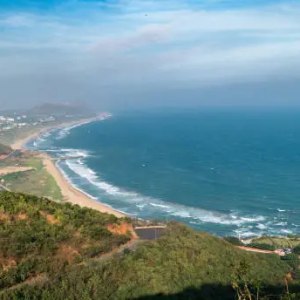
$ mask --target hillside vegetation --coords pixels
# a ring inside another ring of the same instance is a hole
[[[28,111],[27,114],[31,116],[42,116],[47,115],[47,116],[51,115],[56,116],[68,115],[79,116],[88,116],[93,115],[93,112],[88,107],[83,104],[77,103],[45,103],[43,104],[35,107]]]
[[[22,194],[3,192],[0,196],[0,238],[1,242],[0,255],[1,266],[0,277],[0,299],[117,299],[234,299],[235,292],[232,286],[247,283],[250,288],[260,287],[263,293],[269,292],[269,286],[275,286],[280,294],[284,289],[285,279],[292,267],[275,255],[258,254],[243,251],[223,240],[205,233],[195,231],[184,225],[171,223],[163,236],[156,241],[139,243],[135,250],[126,249],[121,253],[102,259],[102,255],[129,241],[131,226],[129,219],[118,219],[114,216],[68,204],[59,204],[48,200]],[[125,222],[129,231],[127,234],[115,234],[108,230],[114,225],[123,227]]]
[[[131,237],[129,219],[119,219],[112,215],[101,213],[97,211],[68,204],[59,204],[49,200],[21,194],[6,192],[0,192],[0,290],[6,290],[16,285],[34,278],[47,278],[53,274],[58,274],[65,271],[66,266],[79,263],[88,258],[100,256],[129,241]],[[107,229],[112,226],[118,226],[126,222],[129,231],[122,234],[114,234]]]
[[[0,155],[6,155],[10,153],[12,151],[10,147],[0,143]]]

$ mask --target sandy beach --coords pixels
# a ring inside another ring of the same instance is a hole
[[[45,153],[42,154],[43,162],[44,166],[49,173],[53,176],[61,190],[62,195],[64,200],[82,207],[86,207],[94,209],[104,213],[109,213],[114,215],[118,217],[125,217],[125,215],[111,208],[92,199],[82,192],[78,190],[69,183],[52,160],[50,156]],[[76,121],[55,125],[57,126],[50,126],[42,129],[22,139],[15,141],[11,146],[13,150],[23,149],[27,142],[50,130],[62,127],[66,127],[87,122],[91,122],[96,119],[86,119],[84,120]]]
[[[94,209],[104,213],[108,213],[113,214],[118,217],[124,217],[125,215],[115,210],[92,199],[83,193],[72,186],[65,178],[48,155],[44,154],[43,162],[45,167],[50,174],[54,177],[61,190],[62,194],[64,200],[78,205],[82,207],[86,207]]]

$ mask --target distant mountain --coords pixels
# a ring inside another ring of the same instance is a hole
[[[65,102],[67,103],[45,103],[35,107],[27,112],[28,115],[41,116],[47,116],[51,115],[56,116],[91,116],[93,115],[93,111],[85,105],[83,105],[85,104]]]

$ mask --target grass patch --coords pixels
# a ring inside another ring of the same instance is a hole
[[[275,246],[275,248],[292,248],[300,243],[300,240],[281,237],[259,237],[261,238],[257,238],[253,239],[252,243],[259,244],[267,244],[273,246]]]
[[[24,161],[23,165],[32,167],[36,169],[35,171],[31,171],[14,173],[8,175],[3,179],[8,183],[8,187],[13,191],[19,192],[23,192],[34,195],[39,196],[48,197],[60,201],[62,200],[62,196],[61,191],[55,180],[52,175],[48,173],[46,169],[44,168],[42,160],[39,158],[31,158]]]

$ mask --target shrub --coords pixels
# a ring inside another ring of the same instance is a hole
[[[268,244],[264,243],[252,243],[248,245],[250,247],[259,249],[264,250],[272,251],[276,250],[276,247],[273,245]]]
[[[293,253],[298,254],[296,255],[300,255],[300,244],[296,245],[293,249]]]
[[[224,240],[232,244],[232,245],[239,246],[243,246],[244,244],[236,237],[230,236],[226,236],[228,237],[224,237]]]
[[[125,248],[123,251],[124,255],[130,254],[131,252],[132,251],[128,248]]]
[[[299,267],[299,258],[297,254],[291,253],[292,254],[288,254],[280,258],[282,259],[282,260],[287,262],[293,269],[293,270],[297,270]]]

